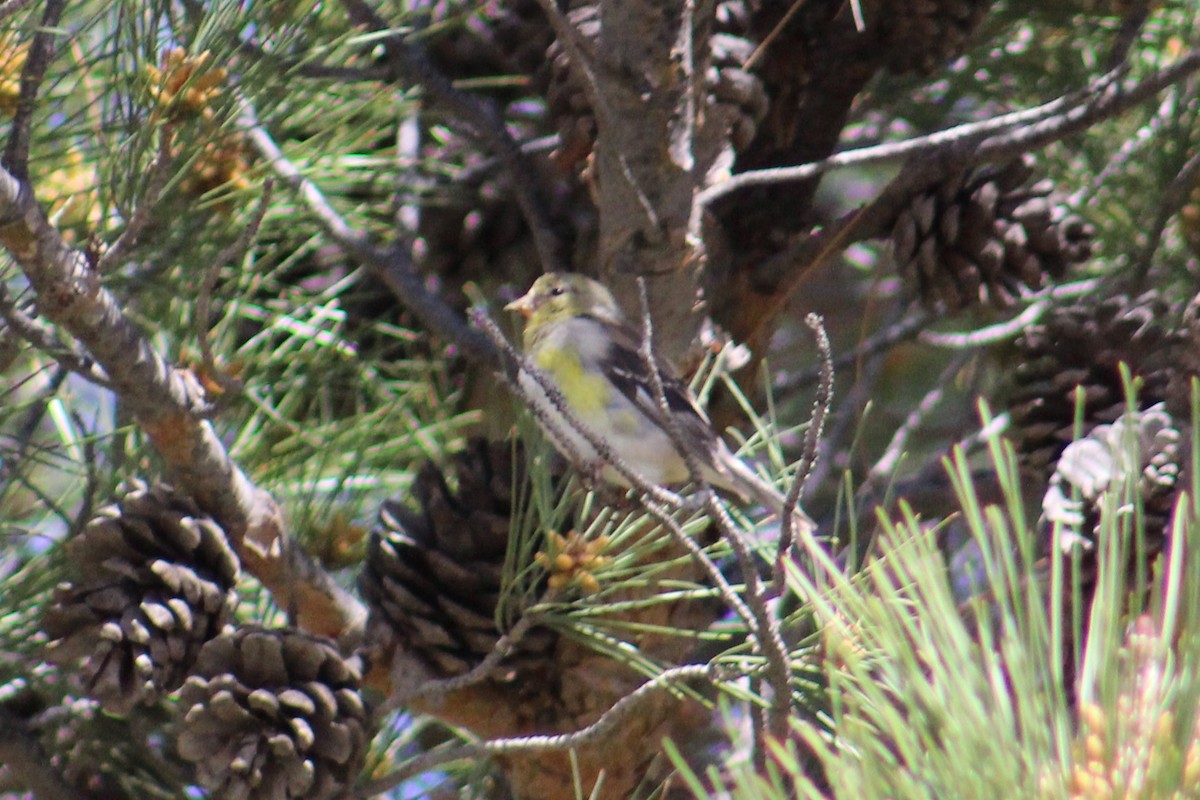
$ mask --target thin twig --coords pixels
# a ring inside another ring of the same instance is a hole
[[[798,508],[803,490],[816,464],[824,428],[833,399],[834,373],[830,341],[821,316],[811,313],[806,316],[805,322],[813,332],[817,344],[819,361],[822,371],[817,393],[813,401],[809,427],[806,432],[803,450],[790,488],[786,495],[781,520],[781,530],[770,593],[777,595],[782,592],[785,581],[783,565],[785,559],[790,557],[794,538],[795,513]]]
[[[787,709],[790,705],[790,665],[777,618],[768,609],[750,547],[709,484],[704,480],[697,454],[688,445],[667,400],[653,349],[653,326],[645,280],[639,275],[636,280],[641,307],[642,329],[640,353],[645,371],[666,430],[687,465],[691,479],[701,487],[706,511],[732,549],[742,574],[746,605],[752,615],[753,624],[748,619],[756,645],[768,662],[767,675],[774,691],[771,732],[781,737],[785,733]],[[783,705],[782,716],[779,712],[779,704]]]
[[[543,268],[548,271],[560,271],[564,268],[561,259],[562,247],[553,225],[546,201],[547,192],[542,189],[539,179],[542,173],[527,157],[505,126],[501,115],[494,105],[482,98],[461,91],[429,61],[417,43],[397,33],[392,33],[381,40],[394,79],[401,77],[422,87],[437,104],[449,113],[449,122],[464,125],[503,161],[509,185],[531,231]],[[352,21],[380,32],[393,30],[384,18],[364,0],[340,0]]]
[[[921,331],[917,337],[918,341],[931,346],[949,349],[974,349],[1010,340],[1038,320],[1056,302],[1091,294],[1101,283],[1101,279],[1088,279],[1045,289],[1030,296],[1031,303],[1025,310],[1011,319],[975,330],[961,333],[953,332]]]
[[[763,653],[768,665],[766,673],[773,690],[773,695],[768,726],[773,735],[781,738],[786,734],[787,714],[790,707],[790,665],[777,618],[768,608],[750,547],[709,484],[704,480],[699,460],[693,448],[689,447],[677,420],[668,403],[653,349],[653,325],[645,279],[638,275],[637,281],[642,321],[642,337],[640,355],[662,419],[675,447],[684,459],[692,480],[702,488],[706,509],[722,535],[729,543],[742,573],[746,604],[754,618],[752,629],[756,646]]]
[[[543,615],[536,610],[556,600],[558,592],[549,588],[535,605],[524,611],[522,615],[506,634],[501,636],[481,662],[462,675],[449,678],[427,681],[408,693],[389,699],[389,704],[397,706],[410,705],[414,699],[436,695],[445,695],[485,681],[493,675],[503,659],[509,655],[515,647],[534,626],[543,620]]]
[[[362,264],[394,294],[398,300],[425,324],[433,334],[455,344],[466,356],[485,362],[496,363],[498,352],[483,335],[468,327],[460,315],[446,304],[441,297],[429,289],[413,264],[409,250],[399,243],[386,247],[378,246],[365,231],[353,227],[332,207],[316,184],[302,174],[297,166],[287,158],[271,136],[259,123],[253,108],[244,97],[238,96],[239,121],[252,143],[277,176],[294,192],[325,231],[348,255]]]
[[[95,266],[96,271],[102,274],[106,274],[125,257],[127,252],[135,245],[146,228],[154,219],[153,212],[169,179],[175,159],[171,153],[171,147],[174,136],[174,124],[167,122],[159,131],[159,145],[154,158],[148,168],[149,175],[144,192],[138,202],[125,228],[113,243],[100,257]]]
[[[58,338],[53,329],[36,318],[25,314],[12,300],[4,283],[0,281],[0,316],[11,331],[24,339],[30,344],[52,358],[65,368],[94,384],[106,388],[111,388],[103,371],[90,356],[80,348],[64,345]]]
[[[581,436],[592,447],[600,461],[610,466],[637,491],[670,508],[679,508],[685,505],[681,497],[649,481],[616,453],[608,441],[580,420],[560,390],[544,373],[516,351],[493,320],[481,309],[472,309],[472,321],[483,330],[497,347],[507,358],[517,377],[508,383],[559,443],[569,447],[569,439],[556,420],[550,415],[539,413],[539,405],[520,383],[519,375],[523,374],[531,379],[544,394],[568,427]],[[577,451],[573,459],[577,467],[587,474],[595,465],[589,464]]]
[[[899,141],[858,148],[835,154],[819,161],[788,167],[771,168],[740,173],[708,188],[697,197],[697,204],[708,206],[730,193],[750,187],[811,179],[835,169],[888,162],[911,156],[921,158],[951,150],[968,150],[972,144],[994,135],[1047,120],[1062,119],[1073,110],[1097,101],[1124,73],[1123,67],[1096,78],[1088,87],[1064,95],[1037,107],[1002,114],[986,119],[961,124],[944,130]],[[1189,69],[1164,84],[1155,83],[1156,91],[1185,76]],[[994,157],[989,154],[972,161],[982,161]]]
[[[69,373],[68,369],[60,365],[52,374],[44,387],[39,391],[40,397],[29,406],[22,421],[18,424],[14,435],[9,437],[15,444],[15,448],[0,460],[0,486],[7,486],[25,463],[25,457],[44,419],[49,407],[49,400],[57,394]]]
[[[1186,204],[1200,177],[1200,151],[1197,151],[1187,160],[1159,198],[1157,213],[1148,231],[1146,239],[1132,263],[1132,283],[1139,288],[1144,284],[1168,223],[1180,208]]]
[[[555,0],[536,0],[554,29],[557,41],[565,50],[569,58],[570,68],[576,71],[582,82],[585,95],[599,121],[607,122],[611,120],[611,113],[604,95],[602,82],[597,77],[595,66],[597,57],[593,43],[583,36],[560,9]]]
[[[945,388],[952,383],[953,379],[970,357],[970,353],[960,353],[955,356],[944,370],[931,388],[895,431],[884,452],[867,473],[862,491],[867,491],[894,476],[898,463],[905,452],[909,439],[924,423],[932,412],[940,405],[945,395]]]
[[[803,7],[805,0],[793,0],[793,3],[768,34],[758,45],[747,60],[742,69],[751,72],[758,61],[795,15]]]
[[[713,582],[720,596],[730,608],[746,625],[752,635],[756,636],[760,627],[756,616],[741,598],[734,587],[728,582],[720,568],[708,555],[695,539],[684,531],[677,520],[656,504],[650,503],[642,503],[642,507],[671,535],[673,540],[683,547],[702,568]]]
[[[33,117],[37,108],[37,94],[45,77],[46,71],[55,53],[54,38],[62,34],[57,29],[67,0],[47,0],[40,22],[29,49],[20,77],[20,89],[17,107],[10,124],[10,131],[3,161],[5,169],[21,181],[29,180],[28,165]]]
[[[538,751],[563,749],[577,747],[596,740],[611,731],[646,699],[683,681],[702,679],[713,681],[722,679],[724,670],[717,665],[711,664],[679,666],[665,670],[617,701],[596,721],[580,730],[568,734],[542,735],[495,740],[481,744],[485,752],[496,754],[506,754],[523,751]]]
[[[1151,13],[1151,0],[1135,0],[1124,12],[1120,26],[1113,40],[1111,48],[1105,62],[1111,70],[1127,61],[1129,52],[1138,39],[1142,28]]]
[[[932,315],[924,309],[916,308],[887,324],[880,330],[857,345],[834,357],[831,366],[835,372],[852,366],[864,359],[889,349],[899,343],[917,338],[932,320]],[[795,374],[780,388],[788,390],[820,380],[825,368],[824,364],[818,363],[817,365]]]
[[[820,443],[824,455],[814,467],[810,480],[816,485],[824,485],[829,472],[841,462],[835,457],[860,420],[860,412],[863,405],[868,402],[873,393],[883,367],[884,361],[879,351],[873,351],[870,358],[864,360],[859,370],[856,380],[839,403],[839,412],[835,417],[828,433]]]
[[[479,743],[459,745],[444,745],[420,754],[407,761],[397,769],[382,777],[371,780],[359,786],[354,794],[358,798],[365,800],[389,791],[410,779],[457,761],[477,761],[489,755]]]

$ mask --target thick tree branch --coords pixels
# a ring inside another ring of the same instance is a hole
[[[1032,121],[1021,117],[1021,124],[1004,126],[998,131],[989,123],[972,123],[917,140],[915,146],[904,143],[868,148],[789,169],[786,179],[793,180],[818,174],[834,167],[894,159],[898,154],[908,156],[904,168],[871,202],[851,212],[832,225],[800,241],[771,258],[761,269],[768,274],[789,274],[788,282],[766,301],[756,317],[756,328],[745,337],[752,349],[759,350],[789,300],[811,272],[855,242],[887,235],[896,217],[916,193],[935,185],[953,170],[988,161],[1003,160],[1058,141],[1126,111],[1200,70],[1200,48],[1188,51],[1184,56],[1128,89],[1123,89],[1110,73],[1068,102],[1057,100],[1043,107]],[[1047,106],[1056,110],[1047,117],[1042,114]]]
[[[122,311],[82,253],[68,246],[34,199],[30,186],[0,169],[0,244],[11,254],[34,289],[41,314],[74,337],[105,371],[109,385],[155,446],[173,483],[187,492],[226,530],[244,565],[270,589],[281,607],[297,609],[299,624],[314,632],[335,636],[359,630],[365,619],[365,609],[299,550],[286,535],[278,507],[270,496],[253,485],[230,457],[210,423],[200,417],[203,395],[195,380],[166,361]]]
[[[698,128],[695,100],[707,68],[713,4],[665,4],[643,0],[615,0],[599,5],[600,26],[591,67],[603,105],[598,110],[594,165],[600,213],[599,269],[625,308],[631,312],[639,308],[634,276],[645,277],[658,330],[657,351],[672,361],[679,358],[693,342],[700,320],[697,307],[699,279],[706,258],[702,238],[686,236],[694,211],[694,198],[716,159],[728,145],[726,127],[717,120]]]
[[[1007,157],[1045,146],[1126,111],[1200,69],[1200,48],[1188,52],[1173,63],[1126,90],[1121,89],[1117,79],[1127,71],[1121,67],[1099,78],[1089,86],[1036,107],[964,124],[923,136],[846,151],[812,163],[744,172],[706,189],[698,200],[703,205],[709,205],[730,194],[754,186],[810,179],[840,168],[888,162],[904,158],[919,160],[953,158],[956,164],[972,164]]]

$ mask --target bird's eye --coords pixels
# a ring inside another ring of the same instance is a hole
[[[551,296],[563,296],[566,292],[566,288],[562,286],[556,286],[550,291]]]

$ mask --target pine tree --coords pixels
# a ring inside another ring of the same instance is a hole
[[[1192,470],[1200,354],[1200,46],[1193,0],[850,0],[573,0],[260,2],[5,2],[0,15],[0,467],[0,792],[41,797],[649,797],[1183,796],[1200,778],[1196,538],[1200,479]],[[569,463],[542,440],[520,389],[519,330],[499,310],[546,270],[580,271],[603,281],[661,359],[687,378],[726,440],[817,520],[817,537],[700,485],[620,489]]]

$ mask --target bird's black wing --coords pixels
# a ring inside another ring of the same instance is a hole
[[[611,382],[646,415],[664,427],[661,409],[649,380],[649,368],[640,351],[637,337],[626,326],[616,326],[611,321],[597,320],[609,334],[610,345],[600,365]],[[686,439],[699,445],[698,451],[706,450],[716,443],[717,436],[704,412],[699,408],[686,384],[675,375],[667,363],[656,357],[655,364],[668,408],[680,426],[681,432]]]

